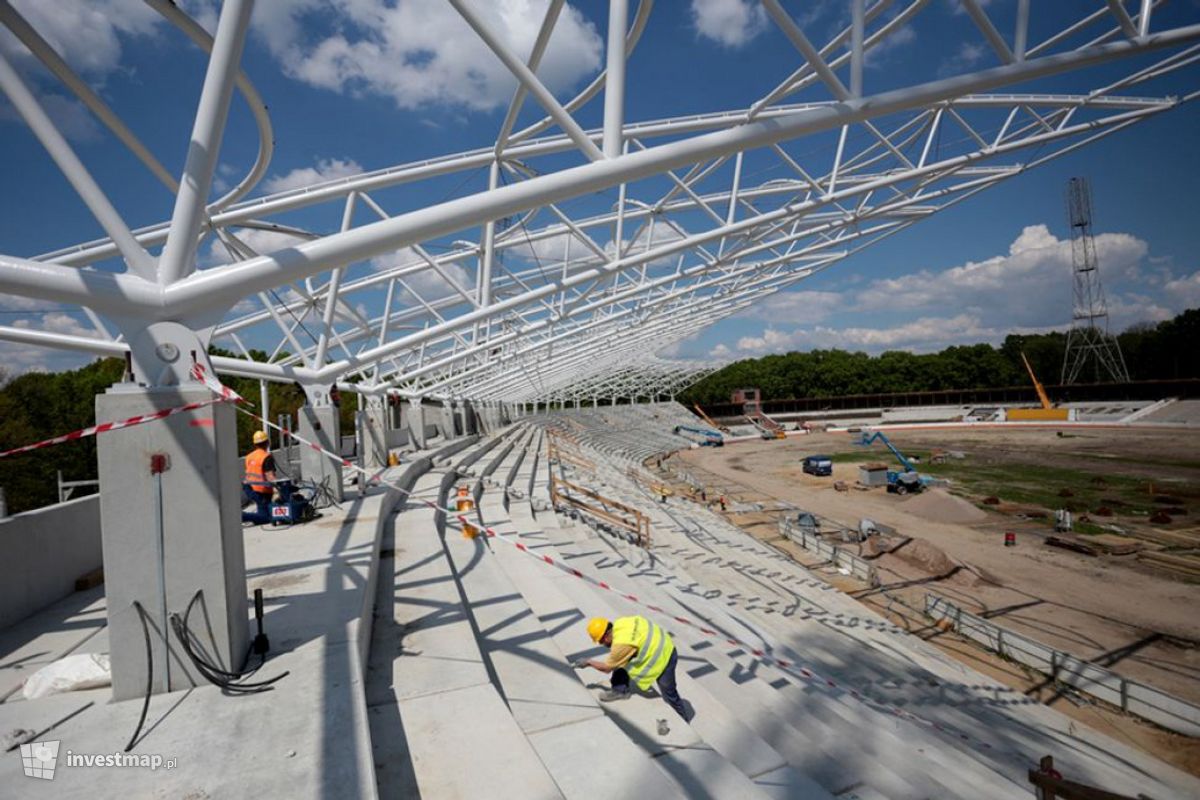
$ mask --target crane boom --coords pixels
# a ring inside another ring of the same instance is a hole
[[[1031,378],[1043,409],[1051,409],[1052,405],[1042,385],[1036,376],[1028,359],[1022,350],[1021,356],[1025,366]]]

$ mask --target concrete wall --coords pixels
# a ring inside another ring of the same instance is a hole
[[[74,592],[75,579],[102,566],[99,495],[92,495],[0,520],[0,553],[4,554],[0,566],[0,629],[5,628]]]

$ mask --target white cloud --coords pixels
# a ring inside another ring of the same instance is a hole
[[[303,241],[303,238],[281,231],[252,228],[244,228],[232,231],[234,236],[257,254],[266,254],[295,245]],[[224,244],[217,237],[212,237],[207,248],[198,255],[198,266],[204,268],[232,263],[241,260],[232,256]]]
[[[13,327],[29,330],[39,330],[86,338],[101,338],[100,334],[90,325],[83,325],[76,317],[60,312],[52,312],[42,315],[40,326],[35,325],[33,321],[28,319],[20,319],[13,322]]]
[[[940,270],[922,269],[894,278],[878,278],[844,291],[792,291],[775,294],[743,316],[770,320],[761,334],[741,336],[733,345],[719,344],[710,351],[716,357],[759,355],[796,349],[832,347],[880,352],[887,349],[934,350],[950,345],[983,342],[1000,343],[1009,333],[1036,333],[1068,327],[1072,294],[1072,264],[1071,241],[1057,238],[1044,224],[1025,227],[1011,243],[1006,254]],[[1200,304],[1200,271],[1178,276],[1163,273],[1161,264],[1147,277],[1136,266],[1149,260],[1147,243],[1126,233],[1104,233],[1094,237],[1112,330],[1118,332],[1137,322],[1159,322]]]
[[[768,18],[761,4],[753,0],[691,0],[691,13],[694,26],[699,34],[725,47],[738,48],[748,43],[767,28]]]
[[[507,103],[516,85],[509,72],[445,0],[411,0],[401,3],[378,0],[346,0],[332,7],[317,0],[299,0],[291,3],[259,3],[255,19],[256,31],[289,75],[310,85],[344,93],[381,95],[392,99],[399,107],[410,109],[434,104],[486,111]],[[604,43],[592,24],[575,8],[567,5],[561,13],[538,73],[551,91],[565,91],[599,68]],[[474,11],[497,36],[522,59],[529,55],[549,0],[491,0],[471,3]],[[321,30],[334,30],[332,35],[312,37],[306,21],[318,18]]]
[[[973,67],[982,61],[988,50],[986,45],[978,42],[968,41],[961,44],[956,52],[942,61],[937,70],[939,76],[947,76],[961,73]]]
[[[272,176],[263,182],[262,187],[267,193],[278,193],[306,187],[325,182],[361,174],[364,169],[353,159],[328,158],[330,159],[318,159],[315,167],[296,168],[285,174]]]
[[[1163,288],[1179,304],[1186,308],[1200,307],[1200,270],[1188,275],[1166,282]]]
[[[162,19],[157,12],[140,0],[11,0],[14,7],[25,19],[74,70],[94,78],[102,78],[120,66],[122,53],[121,36],[142,36],[152,34]],[[4,28],[0,33],[0,50],[28,66],[34,56]]]

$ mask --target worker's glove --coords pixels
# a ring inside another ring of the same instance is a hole
[[[272,501],[277,503],[282,501],[282,496],[278,491],[274,491],[272,495]]]
[[[574,669],[584,669],[590,666],[588,659],[578,659],[571,664]]]

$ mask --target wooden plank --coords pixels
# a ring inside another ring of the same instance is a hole
[[[1046,544],[1052,546],[1070,550],[1091,556],[1096,556],[1100,553],[1099,549],[1090,545],[1075,539],[1067,539],[1062,537],[1052,536],[1048,536],[1045,540]]]

